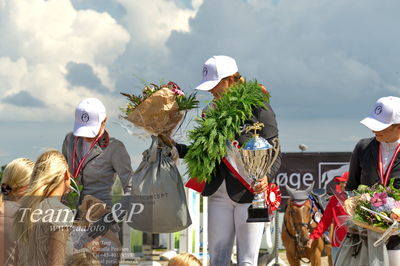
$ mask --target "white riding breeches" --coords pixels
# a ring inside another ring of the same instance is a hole
[[[244,266],[257,265],[258,255],[263,233],[264,223],[246,223],[247,217],[247,210],[251,203],[237,203],[231,200],[228,195],[226,189],[225,180],[213,195],[209,197],[208,228],[209,249],[210,255],[211,266],[229,266],[231,257],[234,240],[236,235],[237,251],[237,266]]]

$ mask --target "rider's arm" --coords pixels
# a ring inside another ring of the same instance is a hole
[[[337,203],[337,200],[335,196],[332,196],[328,203],[320,222],[319,222],[317,226],[313,231],[310,236],[310,238],[314,240],[320,238],[322,235],[328,228],[332,223],[333,217],[333,209]]]

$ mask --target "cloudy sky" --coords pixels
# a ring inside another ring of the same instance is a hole
[[[156,82],[173,80],[189,93],[200,80],[203,61],[213,55],[224,54],[236,58],[241,73],[249,79],[257,79],[267,87],[272,95],[271,102],[277,115],[283,151],[298,151],[298,144],[306,144],[310,151],[351,151],[359,138],[370,136],[370,132],[359,124],[359,120],[368,115],[376,99],[387,95],[400,96],[400,52],[399,16],[400,2],[396,0],[295,0],[46,0],[0,0],[0,165],[21,156],[35,159],[42,149],[49,147],[60,148],[65,134],[72,129],[75,105],[85,97],[97,97],[105,103],[109,118],[109,132],[123,141],[134,160],[138,160],[142,151],[148,146],[148,140],[141,141],[121,127],[118,108],[125,104],[120,92],[140,92],[143,80]],[[206,92],[198,94],[203,104],[210,99]]]

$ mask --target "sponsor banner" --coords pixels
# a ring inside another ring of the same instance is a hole
[[[334,178],[342,175],[346,171],[348,171],[351,152],[306,152],[302,153],[282,153],[282,161],[280,169],[276,177],[276,182],[279,186],[282,194],[282,199],[280,211],[284,210],[288,196],[285,185],[295,189],[306,189],[314,183],[314,189],[326,189],[330,194],[335,188],[336,184]]]

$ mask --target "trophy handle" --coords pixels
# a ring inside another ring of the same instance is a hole
[[[273,147],[268,150],[268,154],[270,159],[270,162],[266,165],[268,165],[267,171],[266,169],[267,177],[270,172],[272,166],[276,160],[280,152],[280,142],[278,137],[274,138],[270,141],[270,145],[271,143]]]

